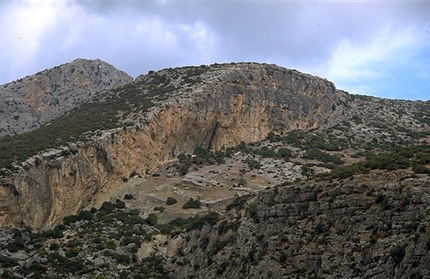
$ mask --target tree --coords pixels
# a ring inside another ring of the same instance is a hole
[[[315,175],[315,171],[310,165],[306,164],[304,165],[302,165],[301,170],[301,174],[307,178],[308,179],[309,179]]]

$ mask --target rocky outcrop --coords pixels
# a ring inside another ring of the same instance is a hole
[[[399,172],[374,172],[364,175],[358,175],[351,179],[329,182],[305,182],[288,186],[279,186],[261,192],[240,209],[237,203],[227,211],[220,222],[174,237],[165,253],[176,278],[185,278],[191,274],[198,278],[397,278],[425,278],[429,276],[430,243],[429,222],[429,175],[410,178],[411,172],[397,171]]]
[[[122,128],[106,132],[103,136],[73,146],[39,155],[22,164],[18,172],[4,181],[0,198],[1,202],[0,225],[27,225],[37,229],[59,223],[65,215],[71,214],[88,205],[97,193],[115,187],[120,187],[123,179],[137,173],[144,177],[161,163],[176,157],[178,154],[191,152],[197,146],[215,149],[235,145],[242,141],[256,141],[265,138],[269,131],[284,133],[293,129],[310,129],[324,126],[328,115],[333,112],[332,106],[337,97],[334,85],[326,80],[276,66],[251,63],[224,65],[201,75],[203,81],[193,86],[183,86],[172,92],[167,99],[158,102],[144,115],[137,115],[141,120],[136,122],[134,127]],[[147,77],[141,76],[135,82],[140,82]]]
[[[132,81],[131,77],[125,73],[116,69],[111,65],[100,60],[77,59],[69,63],[65,64],[46,70],[37,73],[0,86],[0,136],[19,134],[33,130],[45,123],[62,115],[66,112],[78,106],[82,103],[87,100],[95,93],[102,90],[114,88],[123,85]]]

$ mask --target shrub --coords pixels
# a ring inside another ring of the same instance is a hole
[[[134,196],[131,194],[126,194],[124,197],[125,200],[129,200],[134,199]]]
[[[422,165],[417,164],[413,165],[412,169],[414,173],[421,174],[426,174],[430,173],[430,169],[425,165]]]
[[[247,208],[247,212],[252,219],[253,219],[255,223],[259,223],[260,221],[260,219],[258,215],[258,209],[256,204],[254,203],[250,203]]]
[[[131,216],[139,216],[140,212],[140,210],[138,209],[130,209],[129,213],[127,213]]]
[[[247,159],[247,161],[246,161],[250,170],[256,169],[260,169],[261,165],[260,162],[257,161],[253,159]]]
[[[18,261],[9,257],[6,257],[0,256],[0,266],[4,267],[2,268],[7,268],[17,266],[19,265]]]
[[[64,216],[63,221],[64,225],[70,225],[72,223],[76,223],[74,222],[78,221],[78,217],[75,215],[70,215],[65,217]]]
[[[215,212],[209,212],[204,218],[206,223],[210,224],[211,225],[215,225],[218,221],[220,217],[219,213]]]
[[[229,203],[226,207],[227,212],[228,211],[234,208],[243,209],[244,205],[246,201],[246,199],[244,197],[240,196],[236,196],[234,200],[230,205]]]
[[[145,222],[149,225],[153,226],[157,224],[158,219],[156,215],[154,213],[150,213],[152,214],[149,214],[147,218],[146,217]]]
[[[316,224],[314,229],[315,233],[320,234],[324,232],[325,231],[325,227],[322,223],[318,223]]]
[[[116,208],[121,209],[125,208],[125,202],[118,199],[117,198],[115,205]]]
[[[60,247],[61,246],[57,243],[53,242],[52,244],[51,242],[50,249],[52,251],[57,251]]]
[[[86,210],[82,210],[84,211],[79,212],[78,217],[77,215],[78,220],[87,220],[89,221],[93,219],[93,216],[91,212]]]
[[[71,248],[64,254],[68,257],[68,258],[77,256],[80,253],[81,249],[80,247],[76,246]]]
[[[312,167],[311,165],[307,164],[301,166],[301,174],[307,178],[308,179],[309,179],[315,175],[315,171]]]
[[[155,211],[164,212],[165,208],[166,207],[161,206],[157,206],[156,208],[155,206],[153,210]]]
[[[283,158],[287,159],[292,157],[292,150],[291,150],[287,148],[280,148],[277,152],[277,156]]]
[[[196,208],[200,208],[201,204],[200,200],[191,198],[183,205],[182,209]]]
[[[391,257],[395,263],[395,264],[399,264],[403,259],[405,255],[405,246],[403,245],[397,245],[391,249],[390,254]]]
[[[99,210],[102,211],[103,211],[108,214],[113,212],[115,208],[115,206],[110,202],[103,202],[103,203]]]
[[[177,203],[177,200],[176,199],[172,197],[168,197],[166,201],[167,206],[168,205],[172,205]]]

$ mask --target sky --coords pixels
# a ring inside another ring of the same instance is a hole
[[[361,94],[393,99],[430,100],[430,1],[261,1],[241,0],[229,1],[189,0],[129,1],[101,0],[73,1],[35,0],[0,0],[0,85],[73,60],[77,58],[101,59],[134,77],[149,71],[172,67],[230,62],[252,62],[271,63],[325,78],[333,82],[337,88],[355,94]]]

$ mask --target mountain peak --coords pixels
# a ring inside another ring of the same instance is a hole
[[[132,77],[121,71],[116,69],[111,65],[99,59],[92,60],[78,58],[71,62],[54,67],[0,86],[0,136],[19,134],[30,131],[76,107],[88,99],[95,93],[102,90],[114,88],[132,81]]]

